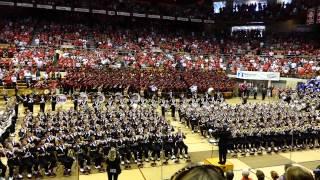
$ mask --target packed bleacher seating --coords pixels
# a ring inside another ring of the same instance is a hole
[[[265,37],[257,37],[254,33],[244,38],[242,33],[235,33],[233,37],[224,36],[218,37],[183,31],[176,33],[169,30],[160,30],[156,28],[146,28],[142,29],[134,26],[130,29],[111,26],[92,27],[82,24],[46,23],[29,18],[24,20],[14,21],[2,21],[2,32],[0,40],[13,45],[5,52],[14,57],[1,60],[1,66],[11,69],[1,73],[2,81],[10,85],[13,74],[19,79],[24,79],[26,72],[30,72],[32,76],[40,76],[37,69],[46,73],[41,73],[42,79],[47,79],[48,74],[75,68],[88,67],[92,68],[103,67],[128,67],[138,69],[143,68],[179,69],[183,70],[188,69],[222,71],[234,74],[239,70],[280,72],[282,76],[309,78],[319,74],[320,68],[318,60],[320,55],[319,43],[315,40],[304,39],[303,35],[295,34],[289,35],[272,35]],[[61,45],[73,45],[68,49],[61,47]],[[55,57],[58,49],[59,56]],[[56,57],[56,62],[52,61]]]
[[[14,19],[3,19],[0,23],[0,50],[0,84],[3,88],[4,101],[8,104],[8,95],[4,88],[15,88],[15,100],[0,119],[0,133],[3,146],[0,150],[0,155],[5,156],[7,160],[6,166],[0,161],[0,179],[8,176],[10,180],[46,176],[56,176],[58,166],[63,166],[64,170],[63,174],[67,176],[72,174],[73,165],[77,164],[81,173],[89,173],[93,167],[102,172],[109,161],[110,152],[117,151],[119,162],[119,173],[120,164],[127,168],[134,164],[141,166],[150,161],[152,166],[162,163],[167,164],[170,158],[176,162],[183,159],[190,161],[188,147],[184,142],[185,134],[171,125],[166,116],[170,110],[172,120],[178,119],[194,132],[198,132],[212,143],[219,139],[218,146],[229,152],[234,156],[242,156],[319,148],[320,119],[319,114],[320,105],[319,80],[313,80],[302,86],[299,91],[285,89],[278,92],[280,103],[247,104],[245,99],[246,91],[236,87],[236,81],[226,76],[235,74],[240,71],[280,72],[281,76],[305,78],[315,77],[320,74],[320,41],[298,33],[286,34],[272,34],[260,31],[255,31],[217,32],[211,34],[195,28],[185,29],[173,25],[166,28],[160,23],[128,22],[124,25],[111,22],[105,24],[51,20],[39,18],[21,18]],[[308,2],[297,0],[290,4],[264,5],[258,4],[229,6],[222,9],[220,14],[215,14],[197,7],[186,9],[172,9],[168,6],[153,9],[153,4],[147,3],[140,4],[111,0],[92,5],[117,10],[165,14],[177,16],[186,13],[189,17],[202,18],[244,20],[279,20],[304,14],[308,7],[315,6],[316,0]],[[19,140],[7,137],[14,132],[15,123],[10,123],[12,114],[15,122],[20,102],[25,109],[18,132]],[[226,103],[224,93],[234,94],[238,89],[243,101],[242,105],[233,106]],[[31,3],[37,3],[86,7],[85,3],[66,1],[35,0]],[[74,107],[68,110],[55,107],[64,103],[71,97]],[[20,94],[19,87],[22,82],[33,93]],[[38,114],[34,112],[34,106],[37,102],[41,106]],[[258,86],[252,87],[255,100],[257,96]],[[243,178],[248,180],[250,172],[244,170]],[[273,88],[269,84],[268,90],[271,97]],[[47,102],[51,103],[51,110],[45,108]],[[88,94],[93,99],[89,105]],[[218,164],[226,164],[226,158]],[[263,92],[263,101],[267,93]],[[261,91],[268,91],[264,86]],[[156,111],[161,108],[161,115]]]

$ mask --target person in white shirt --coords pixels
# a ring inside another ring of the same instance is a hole
[[[15,88],[17,83],[17,79],[16,75],[12,75],[11,78],[13,88],[14,86]]]
[[[34,82],[38,79],[37,78],[35,73],[31,75],[32,79],[32,82]]]
[[[48,75],[47,72],[44,72],[43,74],[43,78],[46,83],[48,79]]]
[[[31,77],[32,79],[31,72],[29,70],[25,70],[24,74],[26,85],[27,83],[27,86],[28,88],[31,82]]]
[[[40,42],[39,38],[36,38],[34,41],[36,46],[39,46]]]
[[[0,72],[0,85],[3,85],[3,76],[4,78],[3,72]]]

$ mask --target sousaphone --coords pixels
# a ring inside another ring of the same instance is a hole
[[[130,97],[131,102],[134,103],[138,104],[140,102],[141,98],[139,94],[137,93],[133,93]]]

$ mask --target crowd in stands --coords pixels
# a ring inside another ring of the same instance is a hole
[[[285,91],[279,94],[281,101],[277,104],[253,104],[244,102],[242,105],[230,106],[224,100],[221,92],[233,91],[235,83],[226,76],[227,72],[235,74],[238,70],[251,71],[279,72],[283,75],[302,77],[320,75],[320,48],[318,40],[311,40],[295,34],[288,36],[269,35],[257,31],[247,32],[241,31],[235,32],[230,36],[191,32],[161,28],[133,26],[129,28],[111,25],[92,26],[83,24],[69,24],[36,20],[28,18],[21,20],[4,20],[0,22],[0,42],[10,46],[1,50],[0,85],[16,87],[19,80],[25,81],[28,87],[44,88],[61,86],[64,92],[73,94],[74,108],[69,110],[55,110],[58,98],[52,92],[51,101],[52,111],[45,111],[46,98],[42,95],[39,102],[42,111],[38,114],[33,113],[34,99],[33,95],[27,95],[22,98],[17,94],[15,102],[0,119],[0,127],[8,127],[8,116],[14,112],[17,119],[19,103],[22,100],[26,111],[18,133],[20,139],[6,138],[0,150],[0,154],[6,156],[10,180],[14,178],[23,179],[23,175],[41,177],[41,169],[45,169],[44,176],[55,176],[58,161],[64,166],[64,175],[70,175],[75,158],[82,173],[89,173],[92,166],[101,171],[112,147],[118,152],[121,164],[126,165],[151,161],[155,163],[160,160],[160,152],[164,153],[164,163],[171,159],[189,159],[188,146],[184,143],[185,135],[165,120],[165,114],[170,108],[173,119],[177,108],[179,120],[184,122],[194,132],[198,132],[207,137],[221,138],[221,130],[230,133],[225,145],[232,155],[250,155],[276,152],[319,148],[320,119],[319,114],[320,94],[318,88],[319,82],[315,80],[308,83],[303,90],[305,93]],[[209,15],[204,11],[197,16],[192,15],[198,8],[188,12],[193,17],[221,17],[228,18],[236,17],[262,19],[296,15],[311,5],[303,1],[294,1],[294,4],[267,5],[240,5],[231,10],[225,7],[219,15]],[[168,100],[162,97],[146,99],[142,98],[138,100],[114,96],[104,103],[95,95],[91,108],[86,100],[79,97],[74,91],[90,92],[99,89],[102,93],[125,91],[135,93],[146,89],[152,93],[158,91],[169,93]],[[293,171],[302,173],[301,177],[312,179],[312,175],[296,167],[287,170],[284,176],[289,180]],[[136,9],[123,1],[112,7],[117,10]],[[171,92],[185,93],[187,91],[194,96],[190,99],[182,96],[178,101]],[[177,174],[176,180],[197,170],[205,171],[200,167],[187,169],[188,173]],[[7,168],[0,160],[1,178],[5,177]],[[223,171],[212,168],[215,172],[214,176],[224,177]],[[249,171],[243,171],[243,179],[249,179]],[[216,94],[211,97],[207,92],[210,87]],[[149,12],[156,13],[147,4],[144,8]],[[263,173],[257,171],[257,179],[263,179]],[[65,1],[57,1],[52,5],[63,5]],[[36,2],[52,4],[50,1],[40,0]],[[161,107],[162,117],[157,112],[157,107]],[[196,93],[207,94],[199,98]],[[279,176],[273,171],[274,180]],[[15,177],[14,168],[19,169]]]
[[[270,39],[259,33],[252,33],[234,32],[233,36],[217,35],[208,35],[200,33],[181,31],[161,30],[157,28],[143,28],[134,26],[130,29],[116,26],[90,26],[79,24],[48,23],[28,18],[23,20],[13,21],[5,20],[0,23],[1,30],[0,41],[12,45],[1,51],[2,56],[11,58],[2,58],[1,65],[3,70],[0,75],[2,82],[9,84],[13,83],[12,79],[25,79],[26,73],[36,77],[35,80],[46,79],[52,74],[77,68],[123,68],[123,67],[136,69],[157,68],[170,70],[174,69],[204,71],[223,71],[234,74],[239,70],[254,71],[265,71],[280,72],[282,76],[308,77],[317,75],[320,71],[319,59],[320,55],[319,43],[315,40],[304,39],[302,35],[295,34],[288,36],[270,35]],[[61,45],[68,45],[62,48]]]

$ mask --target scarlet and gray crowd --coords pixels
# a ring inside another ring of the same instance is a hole
[[[30,78],[36,83],[40,78],[46,80],[60,72],[80,68],[130,68],[139,69],[152,68],[172,70],[172,69],[210,71],[222,71],[235,74],[238,70],[280,72],[282,76],[296,76],[303,77],[307,75],[312,76],[319,74],[320,70],[319,59],[320,54],[319,43],[315,40],[305,39],[305,36],[294,34],[290,36],[268,36],[264,38],[248,37],[241,34],[236,34],[232,37],[220,34],[210,35],[204,33],[186,32],[176,33],[170,30],[155,30],[159,28],[142,28],[133,25],[130,30],[115,26],[97,26],[93,27],[80,24],[48,23],[30,19],[15,21],[3,20],[0,25],[1,30],[0,37],[1,42],[12,44],[10,47],[0,50],[1,57],[12,57],[1,61],[0,81],[8,85],[14,84],[16,80]],[[71,49],[61,48],[61,44],[68,44],[77,47]]]

